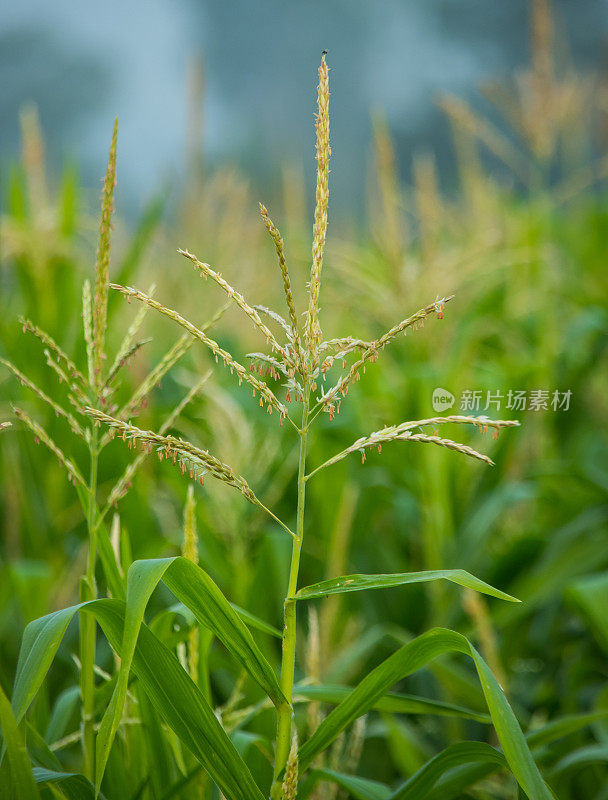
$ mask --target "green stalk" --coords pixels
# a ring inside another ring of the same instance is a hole
[[[299,434],[300,438],[298,480],[298,492],[296,534],[292,544],[292,553],[287,594],[284,603],[284,625],[282,645],[282,660],[280,686],[289,704],[278,709],[277,733],[273,793],[273,798],[279,797],[281,786],[278,779],[287,762],[291,745],[292,723],[292,706],[296,643],[296,606],[295,595],[297,588],[300,559],[304,530],[306,458],[309,417],[309,387],[307,383],[304,388],[302,424]]]
[[[96,623],[92,616],[86,614],[81,617],[80,632],[80,647],[81,669],[80,681],[82,705],[82,716],[84,763],[84,773],[90,780],[94,780],[94,754],[95,750],[94,719],[95,661]],[[96,522],[96,505],[98,462],[98,428],[94,424],[91,429],[90,454],[90,476],[89,480],[87,524],[89,539],[89,548],[86,575],[81,579],[81,601],[96,599],[95,569],[97,545]]]

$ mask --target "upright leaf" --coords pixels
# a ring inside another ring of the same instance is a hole
[[[0,765],[0,784],[4,783],[4,788],[0,785],[3,797],[19,800],[39,800],[40,796],[35,783],[29,758],[25,744],[9,702],[0,685],[0,726],[2,730],[3,742],[3,749],[6,753],[6,761]],[[10,794],[5,795],[4,791],[8,789]]]

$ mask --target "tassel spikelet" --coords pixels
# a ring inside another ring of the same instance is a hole
[[[329,141],[329,80],[328,69],[324,52],[318,72],[319,78],[317,99],[318,109],[316,117],[316,157],[317,163],[316,202],[313,229],[312,262],[309,287],[309,306],[306,324],[305,338],[313,369],[317,363],[316,353],[322,337],[319,321],[319,300],[322,264],[327,230],[329,189],[329,161],[331,153]]]
[[[55,342],[53,338],[29,320],[19,315],[19,321],[22,327],[23,332],[30,332],[42,342],[46,347],[50,351],[54,354],[58,361],[63,363],[72,379],[78,380],[84,389],[88,383],[84,376],[78,369],[74,363],[59,345]]]
[[[3,422],[0,422],[0,432],[4,432],[12,427],[12,423],[7,421]]]
[[[116,372],[129,357],[129,355],[132,351],[135,338],[144,321],[148,311],[148,306],[142,305],[139,309],[124,338],[120,345],[106,379],[106,384],[110,382],[110,375]],[[153,283],[148,291],[149,296],[153,296],[156,287]]]
[[[182,549],[182,555],[193,563],[198,564],[198,537],[196,525],[196,503],[194,495],[194,488],[191,483],[188,487],[187,498],[184,510],[184,539]],[[188,669],[190,676],[196,684],[198,680],[199,640],[198,626],[195,624],[189,632],[188,641]]]
[[[108,287],[110,255],[111,227],[111,220],[114,207],[113,203],[116,180],[116,159],[118,124],[118,120],[115,120],[109,156],[102,197],[102,208],[97,256],[95,290],[93,310],[93,368],[96,388],[100,388],[102,383],[101,375],[103,366],[107,317]]]
[[[254,378],[246,368],[234,359],[230,353],[222,349],[215,341],[208,337],[205,333],[172,309],[167,308],[144,293],[130,287],[125,287],[115,284],[109,285],[127,297],[133,297],[147,304],[161,313],[177,322],[193,336],[201,341],[212,351],[216,358],[220,358],[229,369],[237,374],[240,380],[249,383],[253,389],[261,395],[260,399],[266,402],[269,406],[277,408],[282,418],[287,416],[287,409],[275,396],[266,384]]]
[[[83,329],[86,348],[88,373],[88,384],[93,389],[95,384],[94,367],[94,349],[93,340],[92,317],[91,285],[89,280],[86,278],[83,284],[82,306]]]
[[[148,396],[168,372],[189,350],[196,341],[190,334],[183,334],[167,352],[160,361],[145,378],[129,400],[120,410],[117,415],[122,420],[128,419],[138,412],[145,404]],[[216,313],[200,330],[206,331],[216,324],[231,304],[227,303],[220,307]],[[149,308],[145,304],[143,308]]]
[[[136,472],[143,462],[147,455],[145,452],[138,454],[134,460],[130,463],[120,478],[113,487],[109,495],[105,506],[100,515],[101,519],[105,517],[112,507],[126,494]],[[162,436],[173,426],[184,410],[198,394],[204,384],[209,378],[211,374],[210,369],[191,389],[174,409],[164,422],[158,431]]]
[[[33,433],[37,442],[43,443],[57,458],[62,465],[66,470],[72,483],[77,483],[86,488],[86,483],[80,472],[70,459],[61,450],[42,427],[38,423],[31,419],[24,410],[16,406],[12,406],[12,410],[19,420],[23,422]]]
[[[287,321],[277,312],[262,305],[257,304],[253,307],[260,313],[266,315],[281,327],[284,331],[289,341],[293,343],[293,332],[291,327]]]
[[[122,420],[129,418],[138,412],[144,406],[147,397],[167,373],[191,348],[195,341],[192,336],[184,333],[165,354],[161,360],[147,375],[130,398],[116,414]]]
[[[297,731],[293,736],[288,759],[286,764],[284,777],[281,789],[281,800],[296,800],[298,784],[298,742]]]
[[[102,387],[102,401],[106,403],[108,395],[112,393],[111,385],[117,376],[121,368],[127,365],[139,351],[144,346],[153,340],[149,337],[133,343],[129,348],[122,356],[121,360],[115,361],[109,371]]]
[[[284,253],[284,245],[282,237],[270,218],[266,207],[260,202],[259,207],[261,215],[267,230],[274,242],[280,269],[282,275],[284,292],[288,308],[291,327],[291,335],[298,360],[301,358],[301,346],[299,338],[297,315],[291,286],[291,282]]]
[[[490,427],[497,431],[503,428],[519,426],[520,422],[512,420],[494,420],[484,416],[479,417],[458,415],[451,415],[443,417],[436,417],[402,423],[398,425],[387,427],[358,439],[354,443],[325,462],[319,467],[310,473],[309,477],[319,470],[336,463],[353,453],[360,452],[365,460],[365,450],[369,448],[376,448],[380,451],[383,444],[394,441],[426,442],[433,443],[446,448],[458,451],[469,456],[493,465],[491,459],[466,445],[434,435],[412,432],[416,429],[425,426],[434,426],[442,424],[469,424],[478,427],[480,431],[485,432]]]
[[[49,349],[44,349],[44,354],[46,363],[53,371],[56,375],[60,383],[68,387],[73,394],[68,394],[68,399],[80,414],[83,406],[89,401],[77,381],[72,381],[67,374],[53,357]]]
[[[212,269],[209,264],[200,261],[192,254],[186,250],[179,249],[178,253],[189,259],[200,272],[206,277],[211,277],[244,312],[253,322],[260,331],[270,345],[274,349],[284,358],[288,358],[286,351],[277,341],[270,329],[264,324],[255,308],[249,305],[243,296],[223,279],[221,275]]]
[[[0,358],[0,363],[7,367],[23,385],[29,389],[52,408],[56,415],[65,419],[68,423],[73,432],[81,438],[85,440],[85,435],[84,431],[72,414],[66,410],[51,398],[41,389],[31,381],[10,362]]]
[[[346,394],[349,385],[353,379],[358,377],[361,370],[370,361],[376,361],[381,350],[394,338],[411,327],[415,327],[423,322],[427,316],[433,313],[443,313],[443,306],[453,298],[452,296],[436,301],[395,325],[377,340],[370,343],[358,360],[351,367],[348,373],[339,380],[337,384],[321,397],[320,401],[327,407],[335,399],[338,394]]]
[[[88,406],[85,411],[91,418],[108,426],[121,434],[123,440],[132,443],[140,443],[146,452],[151,453],[154,446],[160,458],[166,457],[172,459],[175,464],[179,465],[183,472],[192,467],[195,471],[196,480],[201,480],[208,473],[217,479],[240,490],[243,495],[252,503],[259,505],[258,501],[245,479],[238,475],[227,465],[207,452],[184,440],[168,435],[162,435],[154,432],[141,429],[105,414]]]

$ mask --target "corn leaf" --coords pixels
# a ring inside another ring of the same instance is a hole
[[[311,792],[318,781],[327,781],[335,784],[346,791],[348,795],[356,800],[388,800],[391,794],[390,789],[384,784],[371,780],[355,776],[346,775],[330,769],[319,768],[311,771],[309,779],[306,783],[306,793]]]
[[[417,775],[424,779],[425,800],[449,800],[460,796],[464,790],[507,764],[499,751],[487,752],[487,761],[483,753],[484,743],[471,743],[452,745],[422,767]],[[532,749],[549,744],[554,741],[578,730],[606,715],[608,710],[586,714],[569,716],[551,722],[526,735],[527,742]],[[442,763],[445,767],[444,772],[452,770],[446,777],[436,776],[432,791],[426,781],[432,770],[438,770]],[[415,774],[400,790],[404,790],[416,776]],[[395,799],[404,800],[397,793]],[[418,796],[405,794],[404,798]]]
[[[263,800],[263,796],[248,769],[201,692],[181,666],[175,655],[164,646],[145,625],[141,625],[132,659],[132,669],[152,704],[168,725],[192,752],[218,786],[228,800]],[[18,719],[23,716],[41,684],[56,653],[69,622],[77,612],[84,611],[94,615],[115,652],[121,656],[126,610],[125,602],[113,599],[90,601],[53,613],[31,623],[26,627],[18,663],[13,700],[14,715]]]
[[[507,767],[507,763],[503,754],[488,744],[481,742],[460,742],[450,746],[430,760],[390,796],[390,800],[421,800],[428,797],[428,793],[444,773],[456,767],[478,763],[501,767]],[[466,788],[466,783],[461,788]]]
[[[35,784],[29,757],[24,740],[8,700],[0,685],[0,725],[3,737],[3,751],[6,755],[6,761],[0,765],[0,787],[11,788],[12,792],[6,796],[18,800],[39,800],[40,795]]]
[[[446,580],[464,587],[501,599],[513,602],[519,602],[517,599],[495,588],[465,571],[460,569],[452,570],[439,570],[408,573],[384,574],[372,575],[356,574],[343,576],[323,581],[301,589],[296,593],[295,598],[299,600],[319,598],[335,594],[379,588],[388,588],[408,584],[438,580]]]
[[[490,715],[448,703],[427,699],[412,695],[389,692],[375,702],[372,709],[380,712],[404,714],[431,714],[441,716],[454,716],[487,724],[491,722]],[[294,690],[295,696],[326,703],[337,704],[347,697],[352,689],[346,686],[315,684],[316,685],[297,686]]]
[[[49,785],[56,789],[69,800],[95,800],[95,787],[85,776],[79,774],[57,771],[37,767],[33,769],[34,779],[36,783],[44,786]],[[104,794],[100,793],[96,796],[101,800],[105,800]]]
[[[160,717],[154,706],[144,691],[137,691],[137,695],[142,723],[146,733],[143,743],[147,754],[147,759],[150,770],[150,780],[153,791],[155,797],[161,797],[165,787],[171,785],[175,778],[170,750]]]
[[[74,715],[75,710],[80,702],[80,686],[71,686],[61,693],[54,704],[46,730],[44,738],[47,743],[52,743],[64,736],[66,732],[69,721]]]
[[[192,626],[196,620],[195,615],[182,603],[176,603],[159,612],[154,618],[151,623],[151,627],[156,631],[156,626],[161,625],[178,615],[183,618],[188,626]],[[281,632],[276,628],[255,615],[244,609],[234,603],[230,602],[231,607],[241,618],[244,623],[249,627],[260,631],[280,640],[282,636]]]
[[[162,579],[184,605],[192,610],[200,624],[212,630],[264,690],[276,705],[286,702],[273,671],[257,646],[247,628],[216,585],[202,569],[184,557],[135,561],[128,571],[125,627],[121,651],[121,666],[118,680],[109,705],[102,720],[96,746],[96,784],[100,785],[115,734],[121,718],[126,697],[130,668],[146,606],[153,591]]]
[[[608,763],[608,746],[604,743],[596,743],[584,746],[567,754],[556,763],[551,771],[551,775],[561,777],[570,772],[572,772],[597,763]]]
[[[530,747],[535,748],[549,744],[572,733],[576,732],[593,723],[605,718],[608,714],[608,709],[603,709],[598,711],[577,715],[568,715],[552,721],[526,734],[526,738]]]
[[[323,721],[309,740],[300,748],[299,755],[300,768],[304,769],[310,765],[316,756],[330,745],[348,725],[371,709],[376,701],[390,690],[395,683],[423,667],[442,654],[455,652],[468,655],[473,659],[491,717],[509,767],[524,791],[535,800],[548,800],[553,797],[545,784],[533,759],[526,741],[513,712],[498,683],[481,657],[465,637],[447,629],[435,628],[407,643],[366,676],[359,684]]]
[[[280,640],[282,637],[281,631],[248,611],[233,603],[229,603],[232,607],[248,627],[256,629]]]
[[[13,712],[18,723],[22,720],[28,708],[36,694],[54,658],[68,625],[73,617],[78,605],[60,610],[33,621],[27,625],[24,632],[18,660],[13,691],[12,704]]]

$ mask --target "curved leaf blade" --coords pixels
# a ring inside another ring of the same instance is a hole
[[[348,796],[357,800],[389,800],[391,793],[390,789],[384,784],[379,782],[355,776],[347,775],[330,769],[320,768],[312,771],[310,776],[311,780],[309,785],[311,789],[319,781],[329,781],[348,792]]]
[[[248,768],[222,727],[213,710],[174,655],[146,626],[142,623],[132,657],[132,669],[153,704],[165,721],[197,758],[228,800],[265,800]],[[68,625],[75,613],[84,611],[95,616],[112,648],[121,656],[126,610],[125,603],[114,598],[86,602],[60,611],[30,623],[25,631],[15,684],[14,708],[22,717],[42,683]]]
[[[263,800],[263,796],[245,763],[221,725],[212,708],[176,658],[152,633],[146,625],[142,625],[133,657],[132,669],[152,703],[167,723],[193,753],[203,766],[228,800]],[[95,615],[113,649],[120,654],[125,610],[124,604],[114,600],[97,600],[87,606]]]
[[[0,723],[3,739],[3,749],[6,754],[6,761],[0,767],[4,771],[10,775],[10,785],[13,789],[13,797],[17,800],[39,800],[40,796],[34,780],[29,757],[22,734],[19,729],[8,699],[0,685]],[[0,781],[4,780],[0,774]]]
[[[487,724],[491,723],[490,715],[448,703],[427,699],[413,695],[389,692],[377,700],[372,707],[372,710],[388,713],[407,714],[431,714],[439,716],[454,716]],[[296,703],[298,697],[337,705],[353,690],[348,686],[315,684],[309,685],[296,686],[294,690],[294,696]]]
[[[28,624],[25,629],[19,654],[11,704],[16,719],[18,723],[22,720],[29,706],[37,692],[54,658],[69,623],[80,606],[72,606],[42,617]]]
[[[510,769],[526,793],[535,800],[552,800],[552,796],[541,776],[513,712],[498,683],[481,657],[465,637],[447,629],[435,628],[407,643],[366,676],[359,684],[323,721],[312,736],[299,750],[300,769],[304,769],[309,766],[317,755],[326,749],[349,724],[372,708],[374,704],[397,682],[421,668],[442,654],[455,652],[467,655],[473,659],[493,723]]]
[[[572,733],[576,732],[593,723],[605,718],[608,713],[608,709],[602,709],[597,711],[584,714],[574,715],[567,715],[551,721],[542,726],[527,733],[526,738],[531,748],[536,748],[551,743]]]
[[[277,706],[286,702],[273,671],[254,641],[247,627],[216,585],[203,569],[184,557],[135,561],[130,567],[127,578],[127,594],[125,624],[121,650],[121,665],[118,680],[109,705],[103,717],[96,743],[96,785],[100,786],[111,748],[124,708],[131,665],[148,600],[161,579],[181,602],[191,610],[201,624],[213,631]]]
[[[428,797],[429,792],[443,774],[449,770],[467,764],[489,764],[493,766],[508,767],[507,762],[503,754],[488,744],[480,742],[460,742],[450,746],[430,760],[390,796],[390,800],[421,800]]]
[[[36,767],[33,771],[35,783],[41,785],[51,785],[56,788],[69,800],[95,800],[96,795],[94,786],[86,777],[81,774],[55,771],[49,769]],[[96,796],[101,800],[105,800],[104,794],[100,793]]]
[[[512,602],[520,602],[518,599],[492,586],[461,569],[438,570],[403,573],[368,575],[364,574],[356,574],[343,576],[323,581],[301,589],[295,595],[296,600],[305,600],[325,597],[329,595],[345,593],[370,589],[387,588],[409,584],[439,580],[445,580],[490,596]]]

